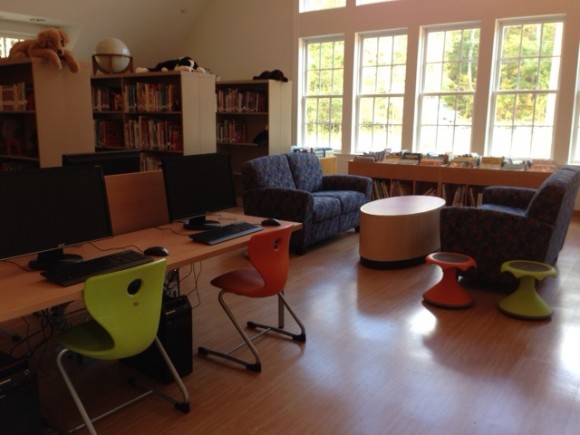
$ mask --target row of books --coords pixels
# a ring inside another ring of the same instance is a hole
[[[551,172],[557,169],[558,166],[554,160],[548,159],[514,159],[501,156],[480,156],[475,153],[461,155],[439,154],[426,154],[404,151],[399,152],[386,152],[382,161],[383,163],[400,164],[430,166],[443,166],[473,168],[500,169],[542,171]],[[377,161],[376,156],[365,154],[354,158],[358,161],[362,160]]]
[[[17,111],[34,110],[34,100],[32,86],[31,84],[22,82],[12,84],[0,85],[0,111]]]
[[[124,126],[124,133],[125,141],[129,147],[145,150],[164,151],[183,151],[183,135],[181,123],[174,121],[140,116],[138,119],[125,121]]]
[[[267,100],[266,93],[261,91],[254,91],[240,90],[237,88],[227,88],[226,90],[220,89],[216,92],[216,105],[218,113],[220,112],[231,113],[254,113],[267,112]]]
[[[180,91],[177,85],[173,84],[137,82],[124,85],[123,93],[124,109],[129,112],[172,112],[181,110],[180,95]]]
[[[397,196],[410,195],[416,195],[437,196],[437,185],[429,183],[422,183],[421,186],[414,186],[412,182],[408,181],[395,180],[373,179],[372,188],[372,195],[373,199],[379,199]],[[482,187],[450,184],[443,184],[441,194],[447,205],[462,206],[477,206],[481,205],[482,199]]]
[[[247,130],[246,125],[236,120],[225,120],[222,122],[218,122],[216,125],[216,137],[218,142],[225,143],[247,143]]]
[[[373,199],[381,199],[395,196],[414,195],[422,195],[433,196],[437,195],[437,186],[434,184],[428,186],[424,186],[420,189],[414,187],[412,182],[408,181],[396,180],[373,179],[372,188],[372,195]]]
[[[480,206],[482,202],[482,197],[483,195],[481,187],[477,187],[461,185],[446,184],[442,186],[442,196],[446,203],[447,204],[455,206]]]
[[[124,129],[123,122],[119,120],[95,120],[95,133],[96,143],[98,147],[124,147]]]
[[[105,87],[93,87],[92,90],[93,111],[97,112],[118,111],[123,111],[123,96],[120,88],[110,87],[103,86]]]

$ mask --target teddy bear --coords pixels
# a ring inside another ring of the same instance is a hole
[[[155,67],[151,68],[143,67],[137,67],[135,72],[147,72],[170,71],[193,71],[203,73],[207,71],[200,66],[190,57],[187,56],[176,59],[168,60],[158,63]]]
[[[38,33],[37,38],[20,41],[13,45],[9,53],[9,58],[13,59],[37,57],[47,59],[61,71],[64,62],[73,73],[79,72],[80,67],[72,52],[64,47],[69,41],[68,34],[63,30],[59,28],[50,28]]]

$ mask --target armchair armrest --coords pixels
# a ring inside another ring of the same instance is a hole
[[[372,184],[371,178],[363,176],[353,175],[327,175],[322,177],[322,190],[349,190],[361,192],[369,199],[371,194]]]
[[[313,205],[313,198],[310,192],[296,189],[272,188],[259,188],[245,191],[243,195],[243,208],[245,214],[257,216],[272,217],[297,222],[304,222],[306,218],[312,215]]]
[[[491,186],[483,189],[483,204],[492,204],[506,206],[511,208],[526,209],[535,193],[536,193],[536,189],[518,187],[498,186]]]

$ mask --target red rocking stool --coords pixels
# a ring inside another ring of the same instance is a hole
[[[444,252],[430,253],[426,258],[426,264],[435,264],[441,267],[443,275],[440,281],[423,294],[423,299],[427,302],[438,307],[449,308],[466,308],[474,304],[474,298],[464,289],[457,283],[457,269],[465,270],[471,267],[476,267],[476,261],[471,257],[464,254]]]

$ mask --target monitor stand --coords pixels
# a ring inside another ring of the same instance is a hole
[[[82,256],[74,254],[65,254],[62,248],[52,250],[38,253],[37,258],[30,261],[28,266],[32,269],[37,270],[47,270],[53,267],[64,264],[82,262]]]
[[[215,228],[219,228],[221,225],[220,221],[206,219],[206,215],[201,215],[203,216],[198,216],[190,218],[184,225],[184,228],[188,230],[207,230]]]

